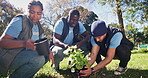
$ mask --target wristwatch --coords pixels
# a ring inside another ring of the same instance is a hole
[[[94,68],[91,68],[92,72],[94,72]]]

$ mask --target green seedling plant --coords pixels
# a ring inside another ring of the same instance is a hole
[[[64,54],[68,55],[68,61],[69,59],[68,63],[71,68],[71,72],[75,72],[75,70],[79,70],[83,69],[84,66],[90,66],[89,62],[88,64],[89,57],[88,56],[84,56],[83,52],[84,53],[85,52],[80,49],[79,48],[78,50],[76,46],[72,46],[68,48],[64,51]]]

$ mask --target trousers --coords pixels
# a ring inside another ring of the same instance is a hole
[[[122,67],[126,67],[130,59],[131,53],[131,52],[130,48],[126,45],[119,45],[116,49],[116,50],[115,54],[114,59],[119,59],[120,61],[119,66]],[[101,55],[105,57],[106,57],[107,53],[107,49],[103,47],[100,47],[100,49],[96,59],[96,63],[99,63],[101,60],[102,62]]]
[[[10,66],[10,72],[13,72],[10,74],[10,78],[31,78],[44,64],[48,61],[46,60],[47,58],[45,60],[45,56],[41,55],[38,55],[37,51],[33,51],[29,50],[31,51],[25,50],[23,51],[21,51],[15,58]]]

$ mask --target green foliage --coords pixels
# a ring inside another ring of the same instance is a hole
[[[148,49],[147,48],[143,48],[141,49],[137,52],[144,53],[148,53]]]
[[[120,0],[106,0],[108,1],[104,0],[102,0],[98,1],[98,2],[104,5],[106,4],[110,4],[112,7],[116,7],[115,13],[117,14],[118,18],[118,24],[120,29],[124,34],[125,32],[124,27],[123,18],[122,13],[123,15],[122,6],[122,1]]]
[[[108,24],[108,26],[119,28],[117,24],[118,23],[111,23],[113,24]]]
[[[126,27],[126,31],[127,33],[126,34],[128,38],[132,38],[132,41],[135,43],[136,42],[138,29],[131,24],[128,24]]]
[[[52,30],[48,27],[45,26],[43,27],[44,31],[44,36],[49,39],[53,38],[52,37]]]
[[[116,9],[121,9],[122,13],[126,13],[124,14],[125,16],[123,17],[125,17],[127,21],[132,22],[138,23],[142,24],[147,22],[148,18],[147,12],[148,14],[148,9],[146,8],[148,8],[147,4],[148,4],[147,0],[98,0],[98,3],[100,3],[104,5],[106,4],[110,4],[113,8],[114,7],[118,4],[122,7]]]
[[[142,39],[143,43],[148,44],[148,26],[145,26],[142,32],[144,37],[143,41]]]
[[[0,36],[2,34],[6,27],[13,17],[19,13],[22,13],[22,10],[21,9],[17,9],[8,2],[5,0],[0,0],[0,28],[1,32],[0,30]]]
[[[138,44],[138,42],[142,42],[143,44],[147,44],[148,42],[147,38],[148,40],[148,26],[145,26],[143,30],[142,31],[138,31],[140,30],[134,26],[135,25],[129,24],[126,26],[126,33],[127,31],[126,36],[130,39],[136,44]]]
[[[84,51],[82,51],[81,49],[77,49],[77,47],[73,46],[70,47],[66,50],[66,52],[64,52],[65,54],[68,55],[68,58],[70,63],[69,63],[69,66],[71,66],[72,67],[72,69],[74,71],[74,69],[76,67],[76,69],[78,69],[79,70],[83,68],[84,66],[90,66],[88,62],[88,57],[86,57],[83,55]],[[74,67],[74,66],[76,66]]]
[[[89,76],[89,78],[147,78],[148,76],[148,61],[147,63],[148,58],[146,57],[148,57],[148,53],[138,53],[134,54],[131,54],[131,60],[129,62],[127,68],[128,66],[128,69],[126,73],[122,75],[118,76],[115,76],[113,73],[114,69],[115,71],[118,66],[119,62],[119,60],[112,60],[111,63],[110,62],[107,66],[107,71],[96,71]],[[47,63],[31,78],[78,78],[72,73],[71,73],[67,70],[62,71],[61,73],[56,73],[58,72],[53,71],[53,69],[50,65],[52,64],[48,62],[49,63]],[[62,61],[62,65],[61,68],[63,68],[64,67],[66,63],[68,58]],[[4,77],[0,76],[0,78],[6,78],[8,77]],[[94,65],[96,65],[95,63]]]
[[[111,63],[110,63],[105,67],[107,67],[107,71],[101,71],[99,70],[92,73],[88,78],[138,78],[142,77],[143,78],[147,78],[148,76],[148,70],[147,65],[148,67],[148,61],[147,63],[148,57],[147,59],[148,54],[146,53],[142,54],[144,53],[135,53],[137,54],[132,54],[131,56],[131,60],[129,62],[127,68],[128,66],[128,69],[126,73],[122,75],[118,76],[115,76],[113,73],[114,69],[115,71],[116,69],[117,68],[119,64],[119,60],[112,60]],[[44,67],[39,70],[38,73],[32,78],[77,78],[75,74],[69,72],[71,71],[69,70],[70,71],[66,70],[63,69],[60,74],[51,70],[53,69],[50,67],[50,63],[47,63]],[[65,65],[67,62],[68,58],[66,58],[66,59],[62,61],[62,65],[61,68],[65,67]],[[97,63],[93,64],[96,65],[96,64]]]
[[[148,53],[148,49],[146,48],[142,48],[138,50],[133,50],[132,53]]]
[[[127,2],[125,6],[127,7],[126,12],[129,17],[130,15],[130,20],[128,16],[127,20],[130,22],[134,22],[142,24],[142,23],[147,22],[148,16],[147,17],[148,9],[147,10],[148,6],[147,7],[148,2],[145,0],[140,0],[142,1],[136,0],[131,1]]]
[[[122,20],[126,22],[129,21],[127,22],[142,24],[147,23],[148,17],[148,5],[147,7],[148,1],[146,0],[98,0],[98,3],[103,5],[108,4],[109,4],[113,7],[116,7],[116,11],[114,12],[116,12],[118,16],[119,24],[120,25],[123,23],[121,18],[125,18],[127,20]],[[120,28],[122,31],[124,27],[125,26],[121,27],[123,26],[119,26],[122,28]],[[118,10],[122,10],[121,11],[119,14]],[[122,14],[123,14],[123,16],[119,15]],[[117,7],[118,6],[120,7]]]

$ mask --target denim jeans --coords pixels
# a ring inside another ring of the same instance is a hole
[[[37,51],[28,51],[24,50],[26,51],[21,51],[15,58],[10,66],[10,70],[12,71],[12,75],[11,73],[10,78],[29,78],[33,76],[45,63],[45,57],[43,56],[38,55]]]

